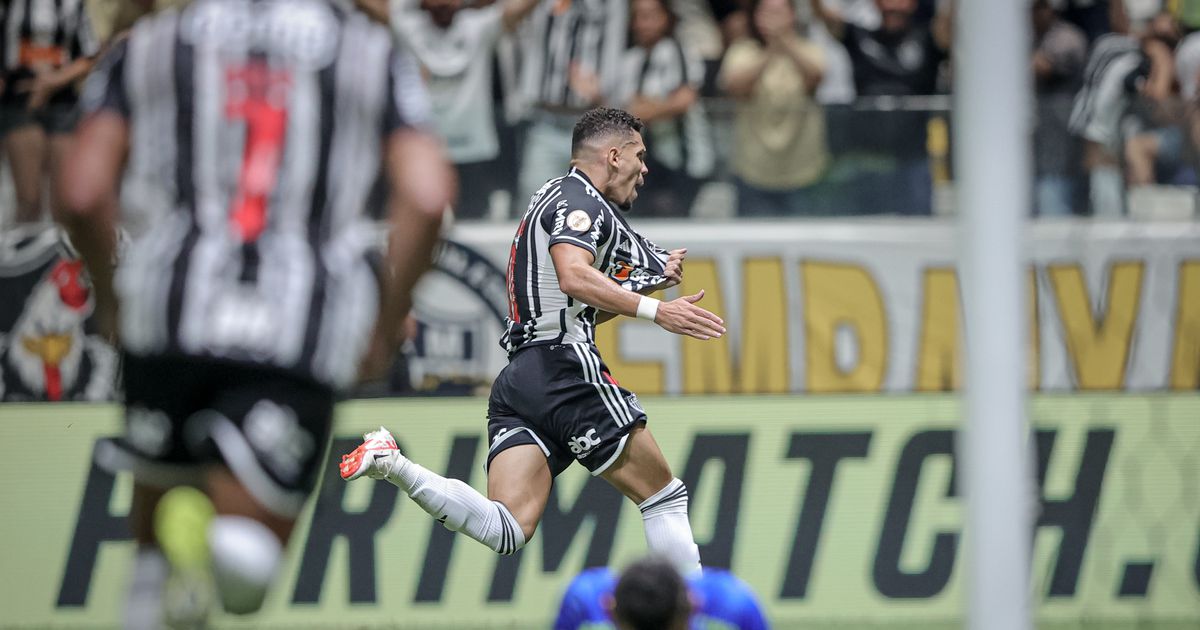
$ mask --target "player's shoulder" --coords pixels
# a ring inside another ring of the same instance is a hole
[[[706,568],[703,573],[691,580],[691,588],[699,597],[702,613],[713,618],[734,623],[740,628],[766,628],[763,610],[754,592],[747,583],[728,571]]]
[[[594,212],[611,212],[611,207],[598,190],[579,173],[573,171],[560,179],[558,187],[560,191],[561,199],[567,201],[569,206]]]
[[[755,596],[749,585],[729,571],[719,569],[705,568],[701,574],[693,579],[692,584],[693,589],[701,592],[705,598],[713,603],[722,602],[726,604],[735,603],[739,604],[755,602]]]

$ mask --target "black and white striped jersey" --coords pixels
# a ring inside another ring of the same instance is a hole
[[[1138,82],[1149,76],[1150,64],[1137,39],[1127,35],[1112,33],[1096,39],[1084,71],[1084,84],[1076,95],[1068,126],[1074,134],[1102,145],[1119,154],[1122,141],[1122,121],[1130,111],[1138,90]]]
[[[628,104],[638,97],[653,100],[666,100],[680,88],[690,87],[700,92],[704,79],[703,61],[675,37],[665,37],[649,48],[635,46],[624,52],[619,101]],[[698,101],[681,115],[648,123],[644,136],[650,154],[659,162],[673,170],[683,172],[696,179],[711,176],[716,160],[711,130],[703,103]]]
[[[76,59],[95,55],[100,48],[83,0],[6,0],[0,11],[0,49],[4,71],[9,72],[22,68],[28,69],[39,65],[62,66]]]
[[[583,172],[573,167],[567,175],[548,181],[533,197],[513,240],[506,274],[509,309],[506,329],[499,343],[511,354],[523,346],[550,343],[571,343],[594,344],[595,309],[572,298],[561,290],[550,251],[552,245],[566,243],[585,249],[595,256],[592,266],[626,289],[637,292],[660,285],[664,280],[663,271],[669,253],[632,230],[624,217],[592,184]]]
[[[428,102],[415,62],[393,48],[390,31],[357,12],[348,12],[324,0],[197,0],[180,11],[169,10],[137,22],[131,34],[100,61],[81,98],[86,112],[115,111],[129,120],[130,152],[122,193],[123,214],[144,227],[119,265],[116,281],[122,308],[121,335],[126,349],[135,354],[218,357],[297,372],[338,388],[351,382],[376,317],[379,295],[368,194],[379,173],[385,137],[399,128],[427,125]]]
[[[626,47],[628,23],[628,0],[545,0],[531,14],[521,32],[521,78],[522,92],[532,105],[577,110],[585,109],[593,105],[570,86],[570,70],[572,66],[591,72],[599,79],[602,94],[614,94],[619,80],[621,56]]]

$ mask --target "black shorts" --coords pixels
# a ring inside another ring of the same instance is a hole
[[[528,347],[518,351],[498,376],[492,387],[488,408],[488,432],[491,445],[487,460],[488,466],[496,455],[508,448],[523,444],[537,444],[545,454],[553,475],[557,475],[576,459],[596,475],[606,471],[623,451],[629,433],[633,427],[646,422],[646,415],[633,393],[619,386],[611,376],[595,347],[582,344],[553,344]]]
[[[69,103],[51,102],[40,109],[31,111],[26,108],[23,103],[13,104],[0,104],[0,135],[4,135],[13,130],[30,125],[37,125],[48,135],[65,135],[73,132],[79,121],[79,111],[77,105]]]
[[[334,394],[328,387],[277,369],[225,361],[179,357],[124,357],[125,435],[100,448],[98,462],[112,470],[132,470],[138,483],[162,487],[202,484],[204,469],[214,464],[224,464],[262,506],[284,517],[295,517],[316,485],[330,439]]]

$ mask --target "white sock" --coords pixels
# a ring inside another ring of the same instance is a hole
[[[677,569],[683,574],[687,575],[701,570],[700,559],[688,518],[688,496],[686,486],[676,477],[664,488],[647,499],[638,506],[642,514],[648,546],[651,552],[662,555],[675,564]]]
[[[158,630],[162,625],[162,601],[164,585],[170,571],[168,562],[159,548],[141,544],[136,550],[131,579],[124,612],[124,630]]]
[[[214,580],[224,608],[228,612],[235,614],[246,614],[254,612],[260,608],[282,558],[283,548],[275,534],[264,525],[253,519],[241,516],[219,516],[213,520],[207,533],[212,559]]]
[[[450,530],[463,533],[500,554],[507,555],[515,552],[525,545],[526,541],[521,527],[505,505],[497,501],[491,501],[461,480],[445,478],[422,467],[396,452],[386,479],[406,492],[414,502]]]

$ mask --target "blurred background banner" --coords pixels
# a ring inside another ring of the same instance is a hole
[[[961,301],[952,224],[913,220],[811,221],[722,223],[646,222],[643,233],[665,248],[688,247],[684,284],[668,296],[706,290],[702,305],[726,319],[730,335],[705,343],[666,334],[647,322],[623,318],[598,328],[597,341],[614,375],[640,394],[892,392],[942,391],[958,388],[962,354]],[[1036,341],[1030,349],[1030,386],[1043,390],[1193,390],[1200,386],[1200,223],[1041,222],[1030,227],[1030,323]],[[480,391],[505,362],[496,340],[503,323],[503,272],[513,235],[509,225],[464,224],[452,229],[434,274],[423,282],[416,307],[419,331],[408,352],[409,380],[401,385],[426,394]]]
[[[684,284],[670,293],[706,291],[702,304],[728,321],[729,336],[704,343],[666,334],[647,322],[624,318],[598,328],[598,342],[612,373],[639,394],[906,392],[957,390],[962,358],[961,298],[952,225],[930,221],[869,220],[714,224],[648,222],[644,233],[665,248],[688,247]],[[1029,384],[1040,391],[1193,391],[1200,386],[1200,223],[1082,222],[1041,222],[1030,227],[1029,313],[1031,330]],[[0,367],[4,401],[109,399],[116,355],[90,330],[90,297],[76,279],[78,264],[69,259],[52,228],[11,232],[0,239],[0,294],[11,296],[0,303]],[[506,311],[504,270],[513,232],[508,225],[466,224],[452,228],[438,255],[436,268],[421,285],[405,355],[385,381],[363,390],[362,395],[464,395],[482,392],[507,361],[497,342]]]
[[[777,628],[936,629],[960,628],[963,617],[962,503],[956,488],[957,467],[952,451],[961,408],[951,395],[647,398],[651,426],[676,472],[693,491],[692,520],[705,564],[730,567],[755,588]],[[1180,630],[1200,626],[1200,396],[1193,394],[1039,394],[1032,402],[1039,493],[1033,562],[1033,589],[1039,629]],[[645,551],[640,514],[611,488],[575,466],[557,480],[537,537],[517,555],[503,558],[442,528],[389,484],[364,481],[345,484],[329,464],[319,494],[295,534],[283,580],[261,616],[246,624],[219,617],[216,628],[548,628],[566,583],[585,566],[625,564]],[[5,517],[0,522],[0,628],[115,628],[132,554],[125,523],[131,486],[99,468],[91,455],[99,441],[118,433],[118,410],[110,405],[5,405],[0,408],[0,474],[25,482],[4,486]],[[483,399],[411,399],[345,403],[341,408],[329,463],[358,443],[357,434],[384,423],[395,431],[403,449],[430,468],[483,486]],[[56,465],[46,467],[47,436],[52,436]]]

